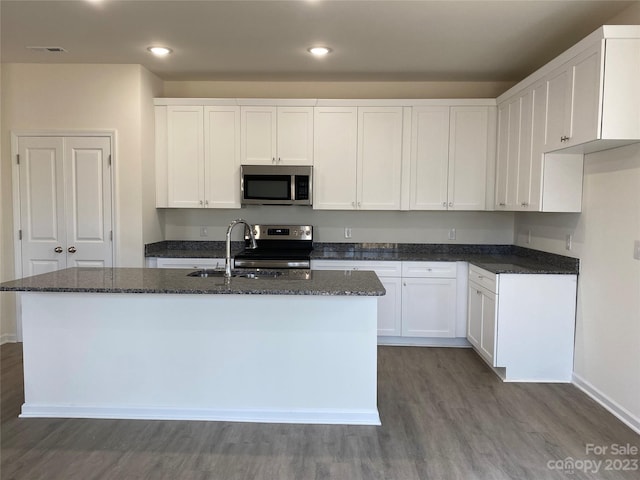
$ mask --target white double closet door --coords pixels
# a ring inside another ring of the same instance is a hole
[[[29,276],[69,267],[109,267],[113,265],[112,216],[111,137],[72,137],[18,137],[19,162],[18,166],[19,184],[22,276]]]

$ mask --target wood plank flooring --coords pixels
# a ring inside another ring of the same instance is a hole
[[[598,456],[585,452],[586,443],[605,446],[630,444],[640,447],[640,437],[572,385],[502,383],[470,349],[379,347],[379,407],[383,426],[352,426],[259,424],[216,422],[148,421],[17,418],[23,401],[22,344],[6,344],[1,347],[1,478],[21,480],[300,480],[529,479],[639,479],[640,471],[604,471],[604,462],[597,473],[576,469],[571,473],[560,468],[550,469],[547,463],[567,459],[601,461],[623,460],[631,469],[639,456]]]

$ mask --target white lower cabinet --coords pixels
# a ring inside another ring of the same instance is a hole
[[[317,270],[368,270],[375,271],[386,290],[386,295],[379,298],[378,309],[378,333],[379,337],[442,338],[456,337],[457,288],[457,262],[358,261],[336,260],[312,260],[311,268]]]
[[[577,275],[541,274],[495,274],[470,264],[469,271],[469,287],[467,339],[478,353],[505,381],[556,382],[571,382],[573,367]]]
[[[402,336],[415,337],[454,337],[456,322],[456,262],[402,262]]]
[[[353,261],[331,260],[312,260],[311,265],[312,270],[343,270],[347,271],[360,270],[368,270],[376,272],[386,291],[386,295],[378,298],[378,336],[400,336],[402,331],[401,322],[401,317],[402,311],[401,307],[402,263],[398,261]]]

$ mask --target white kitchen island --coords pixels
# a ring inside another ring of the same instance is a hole
[[[227,285],[222,278],[186,278],[187,271],[171,269],[80,269],[74,268],[5,283],[0,289],[21,291],[24,355],[25,399],[21,417],[58,417],[204,420],[299,423],[357,424],[380,425],[377,407],[377,372],[376,335],[377,297],[385,294],[382,286],[373,272],[310,272],[307,278],[233,278]]]

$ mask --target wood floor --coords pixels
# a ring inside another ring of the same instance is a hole
[[[146,421],[17,418],[23,398],[22,352],[20,343],[0,346],[1,359],[1,479],[38,480],[148,479],[159,480],[310,480],[517,479],[639,479],[639,471],[620,471],[621,467],[637,464],[639,456],[597,456],[584,450],[587,443],[603,446],[631,444],[640,447],[640,437],[572,385],[502,384],[470,349],[379,347],[379,405],[382,427],[224,423],[220,422]],[[597,473],[583,473],[584,461],[603,461]],[[570,457],[577,460],[573,474],[564,470],[561,462]],[[604,471],[607,465],[615,470]]]

